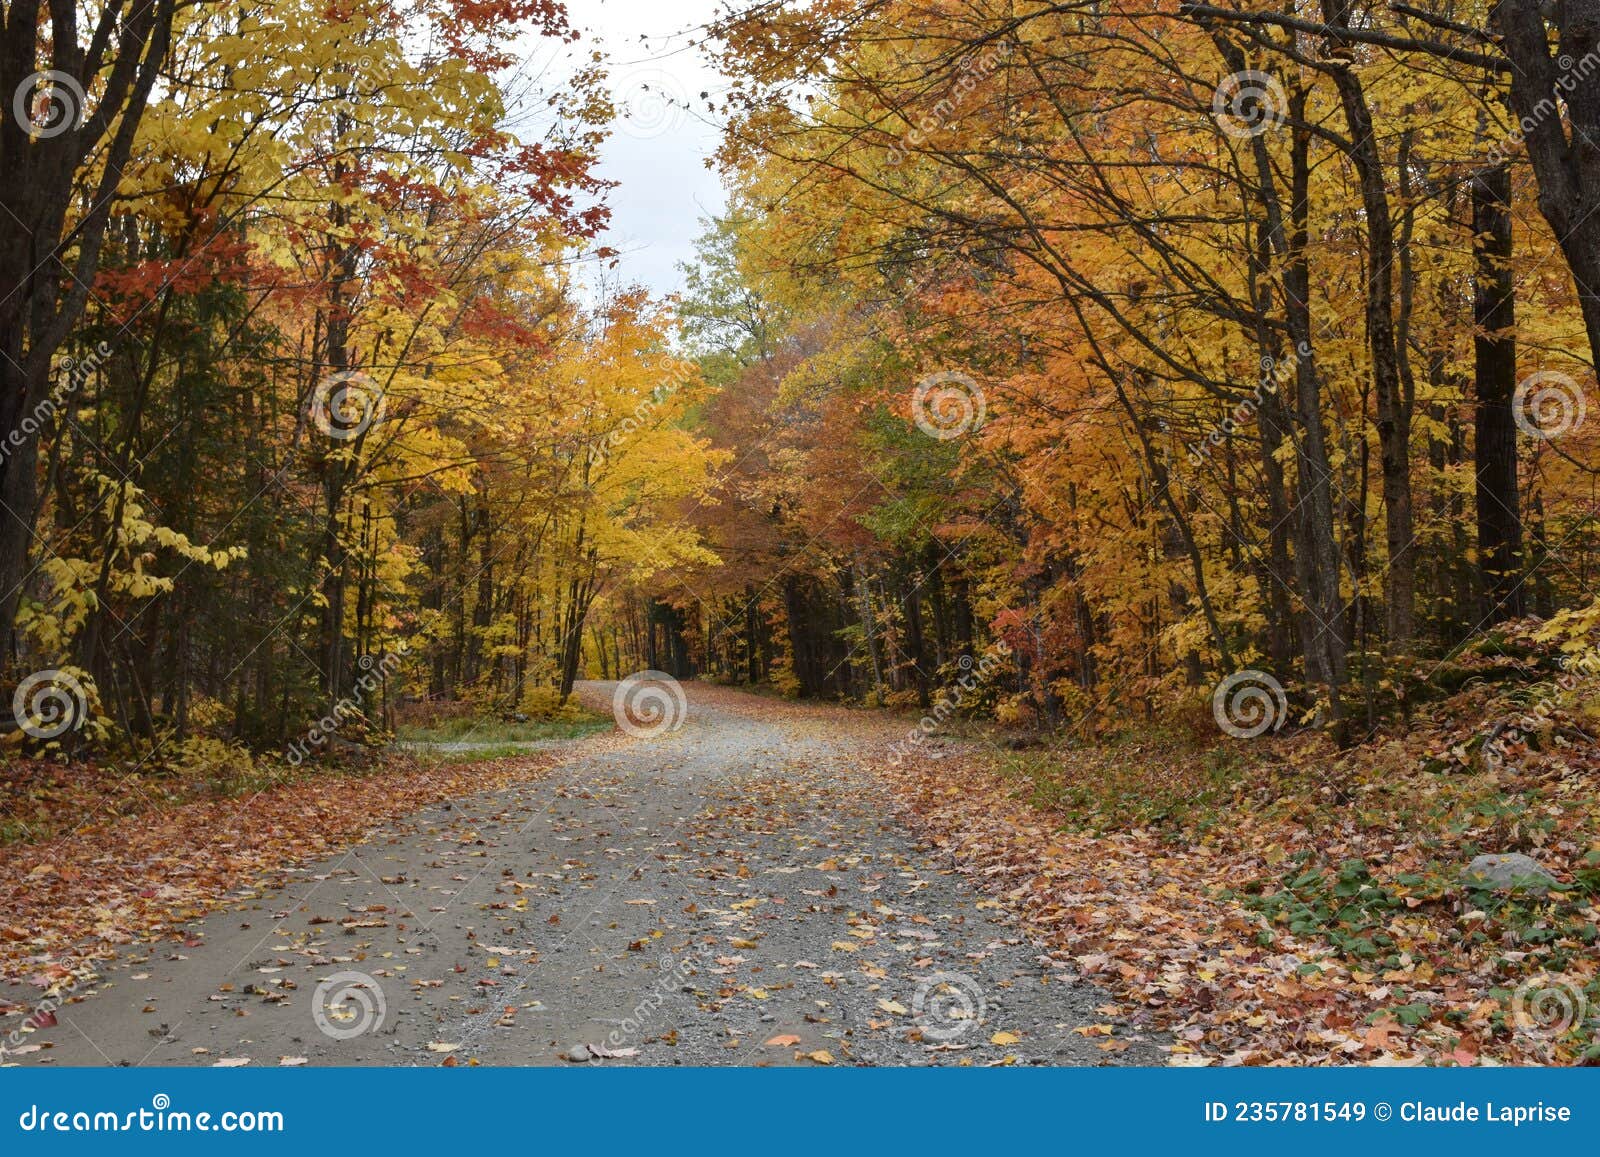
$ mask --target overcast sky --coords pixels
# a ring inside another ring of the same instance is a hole
[[[613,213],[606,242],[623,253],[618,269],[606,277],[625,283],[642,283],[659,295],[681,288],[677,263],[691,259],[700,218],[720,212],[725,201],[718,180],[703,162],[719,142],[718,128],[707,120],[699,93],[719,91],[719,79],[695,44],[704,38],[703,25],[716,14],[716,0],[567,0],[569,19],[584,37],[572,50],[581,57],[598,45],[611,61],[610,91],[622,114],[602,152],[600,175],[620,183],[607,197]]]

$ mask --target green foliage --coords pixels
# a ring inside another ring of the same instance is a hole
[[[1385,929],[1388,914],[1404,907],[1404,899],[1390,889],[1374,882],[1367,865],[1359,860],[1348,860],[1332,870],[1299,867],[1284,878],[1277,890],[1246,897],[1246,905],[1262,913],[1273,924],[1299,936],[1324,938],[1343,954],[1360,961],[1392,967],[1399,963],[1396,943]]]

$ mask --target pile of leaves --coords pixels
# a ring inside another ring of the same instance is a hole
[[[1600,801],[1600,747],[1588,742],[1598,687],[1593,679],[1559,687],[1476,685],[1415,716],[1409,729],[1341,754],[1317,734],[1234,742],[1204,751],[1161,738],[1026,754],[966,746],[880,769],[922,831],[1018,913],[1063,962],[1109,986],[1142,1024],[1168,1032],[1174,1064],[1503,1063],[1600,1063]],[[1476,854],[1529,853],[1560,882],[1548,892],[1500,893],[1464,886],[1460,872]],[[1486,762],[1483,738],[1527,717],[1529,699],[1547,700],[1544,731],[1530,730]]]

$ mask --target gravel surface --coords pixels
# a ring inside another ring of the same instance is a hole
[[[1162,1063],[1163,1054],[1116,1018],[1104,992],[1047,962],[999,906],[911,838],[860,761],[905,732],[905,722],[834,708],[805,708],[691,683],[683,725],[656,737],[605,736],[578,743],[555,767],[516,787],[431,808],[337,857],[301,868],[287,890],[241,896],[234,908],[196,921],[185,934],[122,961],[29,1042],[48,1046],[20,1060],[34,1064],[456,1064],[841,1065]],[[588,701],[609,706],[612,684],[582,685]]]

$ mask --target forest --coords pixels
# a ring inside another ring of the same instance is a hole
[[[1009,721],[1093,729],[1182,711],[1238,671],[1258,672],[1295,715],[1349,744],[1373,732],[1499,623],[1536,613],[1566,643],[1595,628],[1595,428],[1584,421],[1600,327],[1600,56],[1581,4],[1553,31],[1535,4],[1500,4],[1479,18],[1331,3],[1305,16],[1198,5],[831,3],[732,10],[713,30],[728,88],[705,105],[727,122],[718,164],[732,193],[676,301],[622,286],[587,295],[573,268],[606,259],[604,185],[590,170],[609,115],[602,63],[550,93],[509,72],[517,21],[545,39],[573,36],[558,6],[524,0],[483,6],[354,4],[330,21],[317,6],[170,4],[52,36],[45,70],[5,77],[29,119],[5,124],[4,363],[0,617],[13,684],[46,669],[81,741],[177,746],[206,738],[271,750],[403,644],[370,726],[390,723],[390,700],[421,697],[548,713],[580,678],[647,667],[774,686],[786,694],[927,707],[959,658],[998,640],[1009,656],[983,707]],[[8,23],[16,73],[41,19],[19,8]]]
[[[125,781],[238,796],[388,758],[405,729],[594,725],[579,685],[648,673],[899,718],[898,765],[935,733],[973,734],[1001,761],[1043,751],[1017,774],[1042,807],[1086,807],[1091,827],[1142,834],[1196,800],[1288,799],[1284,769],[1394,767],[1470,777],[1466,852],[1535,852],[1600,887],[1600,820],[1592,812],[1600,719],[1600,4],[1593,0],[1300,0],[810,0],[723,4],[699,37],[724,83],[679,99],[721,142],[706,160],[727,190],[727,207],[683,227],[699,237],[676,294],[632,284],[608,229],[612,183],[598,163],[620,111],[602,52],[558,78],[528,62],[580,39],[560,0],[6,1],[0,59],[0,577],[0,756],[8,792],[0,839],[27,843],[73,829],[72,808],[138,810]],[[1123,766],[1128,743],[1173,760],[1175,781],[1105,787],[1067,751]],[[1317,783],[1304,798],[1318,815],[1344,815],[1368,789]]]
[[[826,5],[729,21],[730,129],[720,160],[732,175],[739,211],[718,225],[685,309],[690,331],[717,346],[710,379],[737,382],[707,413],[714,444],[742,445],[748,394],[765,399],[775,448],[739,470],[804,480],[788,503],[724,501],[709,542],[740,544],[709,583],[736,581],[761,542],[755,586],[799,548],[828,562],[782,578],[789,641],[779,675],[807,694],[918,695],[980,634],[1009,643],[1016,667],[996,710],[1049,724],[1118,726],[1176,710],[1246,668],[1285,688],[1295,718],[1350,744],[1377,731],[1504,622],[1536,614],[1571,655],[1583,651],[1594,620],[1595,440],[1585,412],[1600,335],[1596,242],[1583,236],[1595,204],[1596,29],[1576,4],[1553,33],[1535,5],[1498,4],[1474,22],[1409,9],[1327,4],[1305,17],[1198,5]]]

